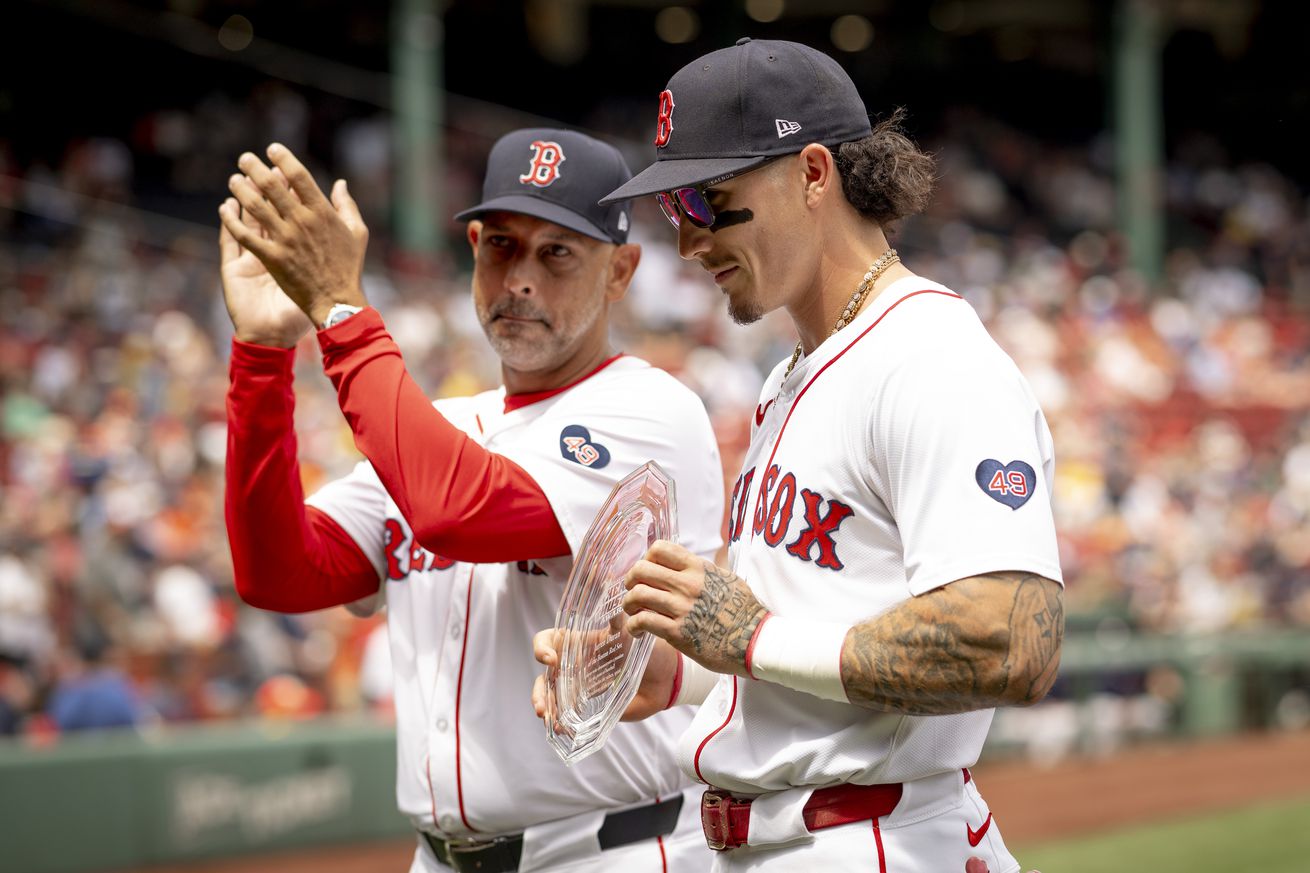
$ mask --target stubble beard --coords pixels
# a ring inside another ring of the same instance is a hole
[[[743,326],[753,324],[762,318],[765,313],[761,304],[756,300],[744,296],[739,298],[729,293],[727,304],[727,311],[730,318],[737,324]]]
[[[478,312],[487,339],[504,366],[519,372],[530,372],[548,370],[560,365],[576,346],[580,338],[599,315],[597,311],[603,303],[598,300],[592,311],[580,314],[576,319],[564,324],[556,320],[549,325],[542,323],[513,325],[507,328],[497,327],[505,322],[497,322],[488,313]]]
[[[530,372],[549,368],[559,355],[560,348],[568,343],[553,328],[540,323],[512,325],[507,331],[502,322],[484,325],[484,331],[490,344],[503,365],[520,372]]]

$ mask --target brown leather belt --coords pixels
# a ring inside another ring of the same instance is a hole
[[[426,833],[421,834],[440,863],[460,873],[515,873],[520,862],[523,846],[523,834],[498,837],[488,840],[448,840]],[[607,814],[596,836],[601,849],[605,850],[657,837],[666,836],[675,830],[684,797],[680,794],[646,806]]]
[[[894,784],[864,785],[844,784],[816,790],[803,808],[803,820],[808,830],[813,831],[850,823],[880,818],[891,813],[902,798],[903,786],[899,783]],[[751,799],[737,799],[727,792],[709,789],[702,797],[701,813],[702,825],[709,847],[719,852],[748,844]]]

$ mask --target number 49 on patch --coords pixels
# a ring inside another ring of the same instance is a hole
[[[976,467],[975,478],[977,483],[987,496],[1015,510],[1027,502],[1031,496],[1036,483],[1034,467],[1022,461],[1013,461],[1008,464],[1002,464],[994,459],[985,459]]]

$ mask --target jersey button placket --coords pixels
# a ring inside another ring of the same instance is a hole
[[[455,728],[457,685],[463,649],[465,592],[457,589],[452,596],[448,622],[444,624],[445,632],[441,647],[439,674],[432,702],[430,729],[428,735],[433,780],[435,784],[439,807],[447,809],[458,803],[459,792],[456,780],[456,732]],[[439,819],[440,827],[448,833],[461,826],[457,814],[443,813]]]

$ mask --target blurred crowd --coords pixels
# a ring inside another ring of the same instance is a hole
[[[59,161],[25,160],[0,138],[0,733],[47,737],[63,730],[247,716],[289,717],[390,707],[385,626],[335,610],[303,616],[274,615],[243,606],[234,595],[222,513],[229,327],[219,291],[213,215],[238,152],[276,138],[349,178],[375,234],[365,287],[405,354],[410,371],[433,397],[472,393],[498,383],[497,362],[482,338],[468,298],[468,262],[458,226],[450,225],[451,255],[434,260],[406,257],[387,244],[389,144],[382,119],[343,121],[317,146],[308,105],[291,91],[271,86],[238,106],[219,99],[141,119],[131,138],[74,141]],[[1050,421],[1057,449],[1056,507],[1072,628],[1109,616],[1140,632],[1198,633],[1237,628],[1310,627],[1310,226],[1306,192],[1273,167],[1232,162],[1217,141],[1198,136],[1177,145],[1165,179],[1170,245],[1163,280],[1151,286],[1131,270],[1116,224],[1109,142],[1054,145],[962,110],[928,144],[940,161],[941,186],[930,213],[907,221],[893,241],[912,270],[963,292],[1030,380]],[[776,313],[748,329],[731,325],[703,271],[678,260],[669,227],[650,204],[639,205],[637,231],[645,253],[632,292],[615,317],[615,346],[674,372],[704,397],[720,437],[727,480],[735,477],[763,376],[795,343],[788,319]],[[298,349],[296,414],[305,490],[346,472],[358,457],[310,337]],[[448,211],[474,201],[489,136],[452,129],[448,145]]]

